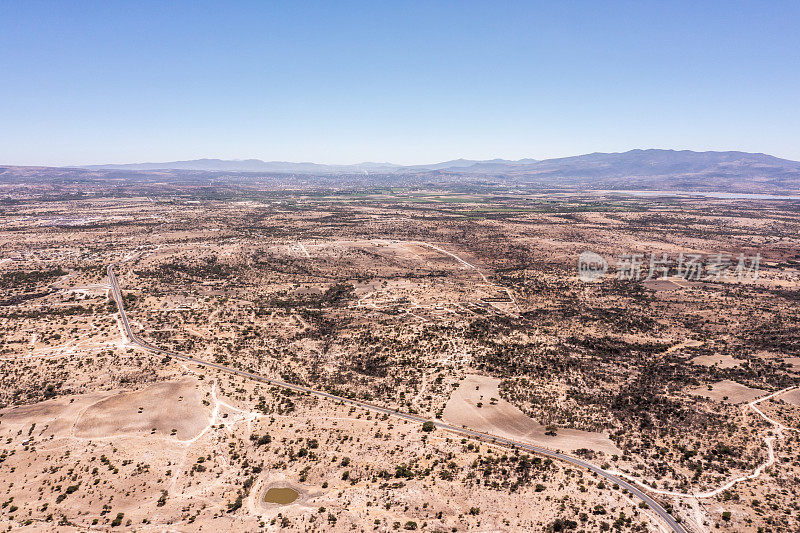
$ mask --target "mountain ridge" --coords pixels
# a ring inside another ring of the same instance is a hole
[[[391,163],[366,162],[349,165],[333,165],[310,162],[268,161],[257,159],[228,160],[213,158],[164,162],[90,165],[71,167],[76,168],[112,170],[186,170],[236,172],[278,172],[282,173],[331,174],[375,172],[380,173],[412,173],[438,171],[448,171],[472,174],[512,174],[529,173],[537,175],[555,173],[592,175],[614,173],[657,173],[710,171],[716,166],[725,171],[731,171],[730,165],[773,171],[777,169],[800,173],[800,162],[779,158],[768,154],[737,151],[703,151],[656,149],[635,149],[625,152],[600,152],[540,160],[525,158],[518,160],[496,159],[484,160],[458,159],[436,163],[419,165],[399,165]]]
[[[327,165],[310,162],[265,162],[257,159],[227,160],[209,158],[179,162],[133,164],[129,165],[93,165],[86,167],[43,167],[0,165],[0,183],[23,184],[32,181],[70,183],[97,180],[124,184],[143,183],[221,184],[227,186],[323,187],[382,186],[478,185],[529,186],[536,188],[569,188],[589,190],[621,190],[704,191],[800,195],[800,163],[766,154],[735,151],[696,152],[688,150],[637,149],[626,152],[610,153],[599,152],[544,160],[522,159],[514,161],[503,159],[477,160],[459,159],[424,165],[403,166],[382,162],[366,162],[353,165]]]

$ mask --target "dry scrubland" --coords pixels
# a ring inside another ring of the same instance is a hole
[[[52,529],[379,531],[418,529],[428,531],[659,531],[658,519],[636,499],[584,470],[392,418],[153,355],[126,344],[107,288],[106,267],[114,262],[132,327],[145,340],[164,348],[303,385],[571,453],[640,482],[691,531],[792,531],[800,528],[800,396],[793,390],[750,406],[749,402],[800,383],[800,294],[798,286],[800,207],[797,202],[657,198],[513,189],[471,188],[275,192],[186,189],[168,195],[101,194],[91,199],[22,187],[7,189],[8,199],[0,207],[0,527]],[[761,253],[761,277],[745,284],[703,280],[695,282],[580,281],[576,274],[577,255],[587,249],[613,259],[624,253]],[[269,488],[294,488],[298,499],[286,505],[262,501]]]

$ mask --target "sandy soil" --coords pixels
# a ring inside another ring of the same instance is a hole
[[[201,404],[201,395],[194,382],[190,380],[173,382],[157,383],[139,391],[121,392],[99,401],[88,407],[82,414],[75,424],[75,435],[84,438],[106,437],[112,435],[136,433],[150,433],[154,428],[156,433],[170,435],[176,429],[175,436],[182,440],[194,437],[208,424],[208,414]]]
[[[724,380],[710,385],[711,391],[708,386],[703,386],[689,390],[690,394],[706,397],[718,401],[730,404],[737,404],[751,401],[766,394],[765,390],[751,388],[729,380]]]
[[[468,374],[466,378],[452,394],[444,410],[443,419],[454,425],[465,425],[477,430],[495,434],[527,443],[568,451],[585,448],[610,454],[622,454],[606,434],[569,429],[558,429],[556,436],[545,435],[545,427],[525,414],[512,404],[500,398],[498,387],[501,379],[473,374]]]
[[[692,339],[688,339],[684,341],[672,346],[668,350],[668,352],[676,351],[685,348],[690,347],[698,347],[702,345],[702,342],[697,340]]]
[[[34,404],[8,408],[0,410],[0,420],[4,429],[10,432],[15,432],[22,429],[26,430],[34,424],[37,431],[31,433],[35,437],[64,436],[69,434],[81,413],[90,406],[105,398],[109,394],[100,392],[71,397],[67,396]]]
[[[659,279],[654,280],[649,280],[644,282],[643,285],[647,288],[657,291],[669,291],[681,289],[682,287],[674,282],[666,279],[663,280]]]
[[[800,357],[788,357],[784,359],[785,362],[791,365],[794,370],[800,372]]]
[[[550,437],[538,422],[612,429],[625,454],[592,458],[669,492],[701,494],[758,471],[759,475],[729,487],[733,499],[663,497],[691,531],[800,531],[796,502],[798,439],[767,429],[756,408],[791,428],[800,427],[800,393],[746,407],[760,391],[718,380],[738,361],[715,354],[715,346],[794,366],[795,372],[739,365],[731,379],[771,392],[796,379],[800,358],[788,358],[780,339],[790,339],[800,315],[790,292],[776,292],[766,303],[759,289],[669,278],[642,300],[640,288],[608,282],[586,284],[574,278],[575,260],[587,244],[612,261],[624,253],[762,252],[764,260],[762,287],[797,287],[797,269],[783,266],[796,258],[797,210],[774,204],[618,202],[585,204],[583,194],[558,205],[546,194],[510,194],[467,205],[462,194],[447,195],[454,203],[388,194],[376,203],[363,195],[322,197],[298,192],[253,202],[134,198],[9,203],[0,236],[4,257],[20,257],[0,271],[46,272],[63,268],[29,287],[6,284],[8,296],[23,298],[0,309],[0,405],[33,404],[4,410],[0,422],[0,530],[197,531],[395,531],[412,519],[423,531],[545,531],[555,518],[579,520],[578,530],[598,531],[622,512],[635,521],[622,530],[660,530],[635,498],[568,464],[539,465],[521,480],[514,452],[438,431],[426,433],[419,424],[289,392],[143,352],[123,343],[115,308],[106,301],[106,266],[116,262],[134,329],[158,346],[320,388],[330,387],[429,418],[447,407],[446,419],[553,449],[616,449],[602,434],[563,430]],[[634,394],[681,404],[678,410],[610,410],[581,394],[594,391],[596,377],[611,385],[630,383]],[[637,380],[654,342],[684,356],[667,358],[677,372],[656,380]],[[501,345],[561,368],[545,374],[500,357],[482,358]],[[460,381],[480,363],[483,373],[519,372],[505,403],[499,399],[498,380],[479,376]],[[270,485],[296,488],[302,495],[290,505],[262,505],[261,498]],[[354,284],[355,292],[335,304],[317,301],[335,283]],[[687,374],[696,376],[699,396],[671,394]],[[43,219],[97,222],[71,229],[40,223]],[[498,295],[507,286],[516,304],[481,301]],[[605,342],[614,347],[635,357],[607,357]],[[732,455],[714,453],[722,443],[736,450]],[[404,464],[411,477],[399,477],[394,469]],[[118,513],[125,513],[120,527],[109,525]]]
[[[742,362],[728,355],[714,355],[705,355],[696,357],[690,360],[690,362],[708,367],[712,366],[716,366],[723,369],[732,368],[739,365]]]
[[[800,389],[796,389],[785,394],[780,398],[787,402],[795,405],[800,406]]]

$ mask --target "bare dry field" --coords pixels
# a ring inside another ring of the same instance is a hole
[[[565,450],[573,452],[580,449],[586,449],[611,455],[622,453],[607,436],[599,433],[570,429],[561,429],[553,435],[548,435],[545,426],[528,417],[517,407],[502,399],[498,387],[501,379],[472,374],[468,374],[451,395],[444,410],[443,419],[457,426],[462,426],[488,433],[557,450]]]
[[[787,357],[782,359],[794,370],[798,372],[800,372],[800,357]]]
[[[110,184],[106,192],[86,199],[78,182],[52,188],[10,187],[0,216],[0,527],[25,530],[292,531],[663,531],[666,524],[631,492],[573,464],[422,425],[421,420],[437,421],[568,453],[640,486],[689,531],[794,531],[800,528],[800,409],[796,387],[800,382],[798,279],[800,207],[797,202],[683,198],[637,198],[618,194],[487,187],[270,190],[240,185],[140,185],[141,191]],[[761,254],[757,279],[648,279],[650,256],[717,255]],[[420,417],[419,423],[232,375],[139,347],[127,339],[106,272],[113,263],[131,329],[144,341],[170,352]],[[609,260],[609,272],[590,284],[578,277],[578,256],[589,249]],[[620,256],[642,254],[640,279],[619,279]],[[292,489],[298,498],[284,505],[263,500],[270,489]]]
[[[715,401],[723,402],[731,404],[738,404],[748,402],[765,395],[765,391],[748,387],[730,380],[725,380],[699,387],[690,391],[691,394],[705,397]]]
[[[729,355],[702,355],[694,358],[690,361],[693,363],[705,366],[715,366],[724,369],[734,368],[742,362]]]
[[[794,405],[800,407],[800,390],[795,390],[785,394],[781,398],[785,401]]]
[[[74,435],[83,438],[99,438],[142,433],[175,435],[178,439],[187,440],[196,436],[207,426],[209,413],[205,413],[202,405],[197,383],[186,381],[157,383],[140,390],[113,394],[83,409],[74,426]]]

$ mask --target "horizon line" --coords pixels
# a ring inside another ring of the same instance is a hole
[[[633,148],[628,150],[604,152],[600,151],[586,152],[569,155],[539,158],[531,157],[524,157],[517,159],[512,159],[501,157],[496,157],[485,159],[473,159],[465,156],[426,163],[413,163],[403,164],[386,161],[367,160],[354,163],[337,163],[319,162],[311,160],[263,159],[256,157],[234,158],[210,157],[198,157],[190,159],[175,159],[160,161],[115,162],[72,164],[30,164],[0,163],[4,166],[57,168],[70,168],[83,169],[91,167],[96,167],[126,165],[148,165],[202,161],[245,162],[250,161],[266,163],[306,164],[325,166],[340,167],[368,165],[387,165],[399,167],[422,167],[457,161],[487,162],[496,161],[517,162],[527,160],[536,162],[600,154],[613,155],[641,151],[641,152],[652,151],[706,153],[737,153],[769,156],[794,162],[800,161],[766,152],[752,152],[739,149],[723,150],[703,150],[668,148]]]

